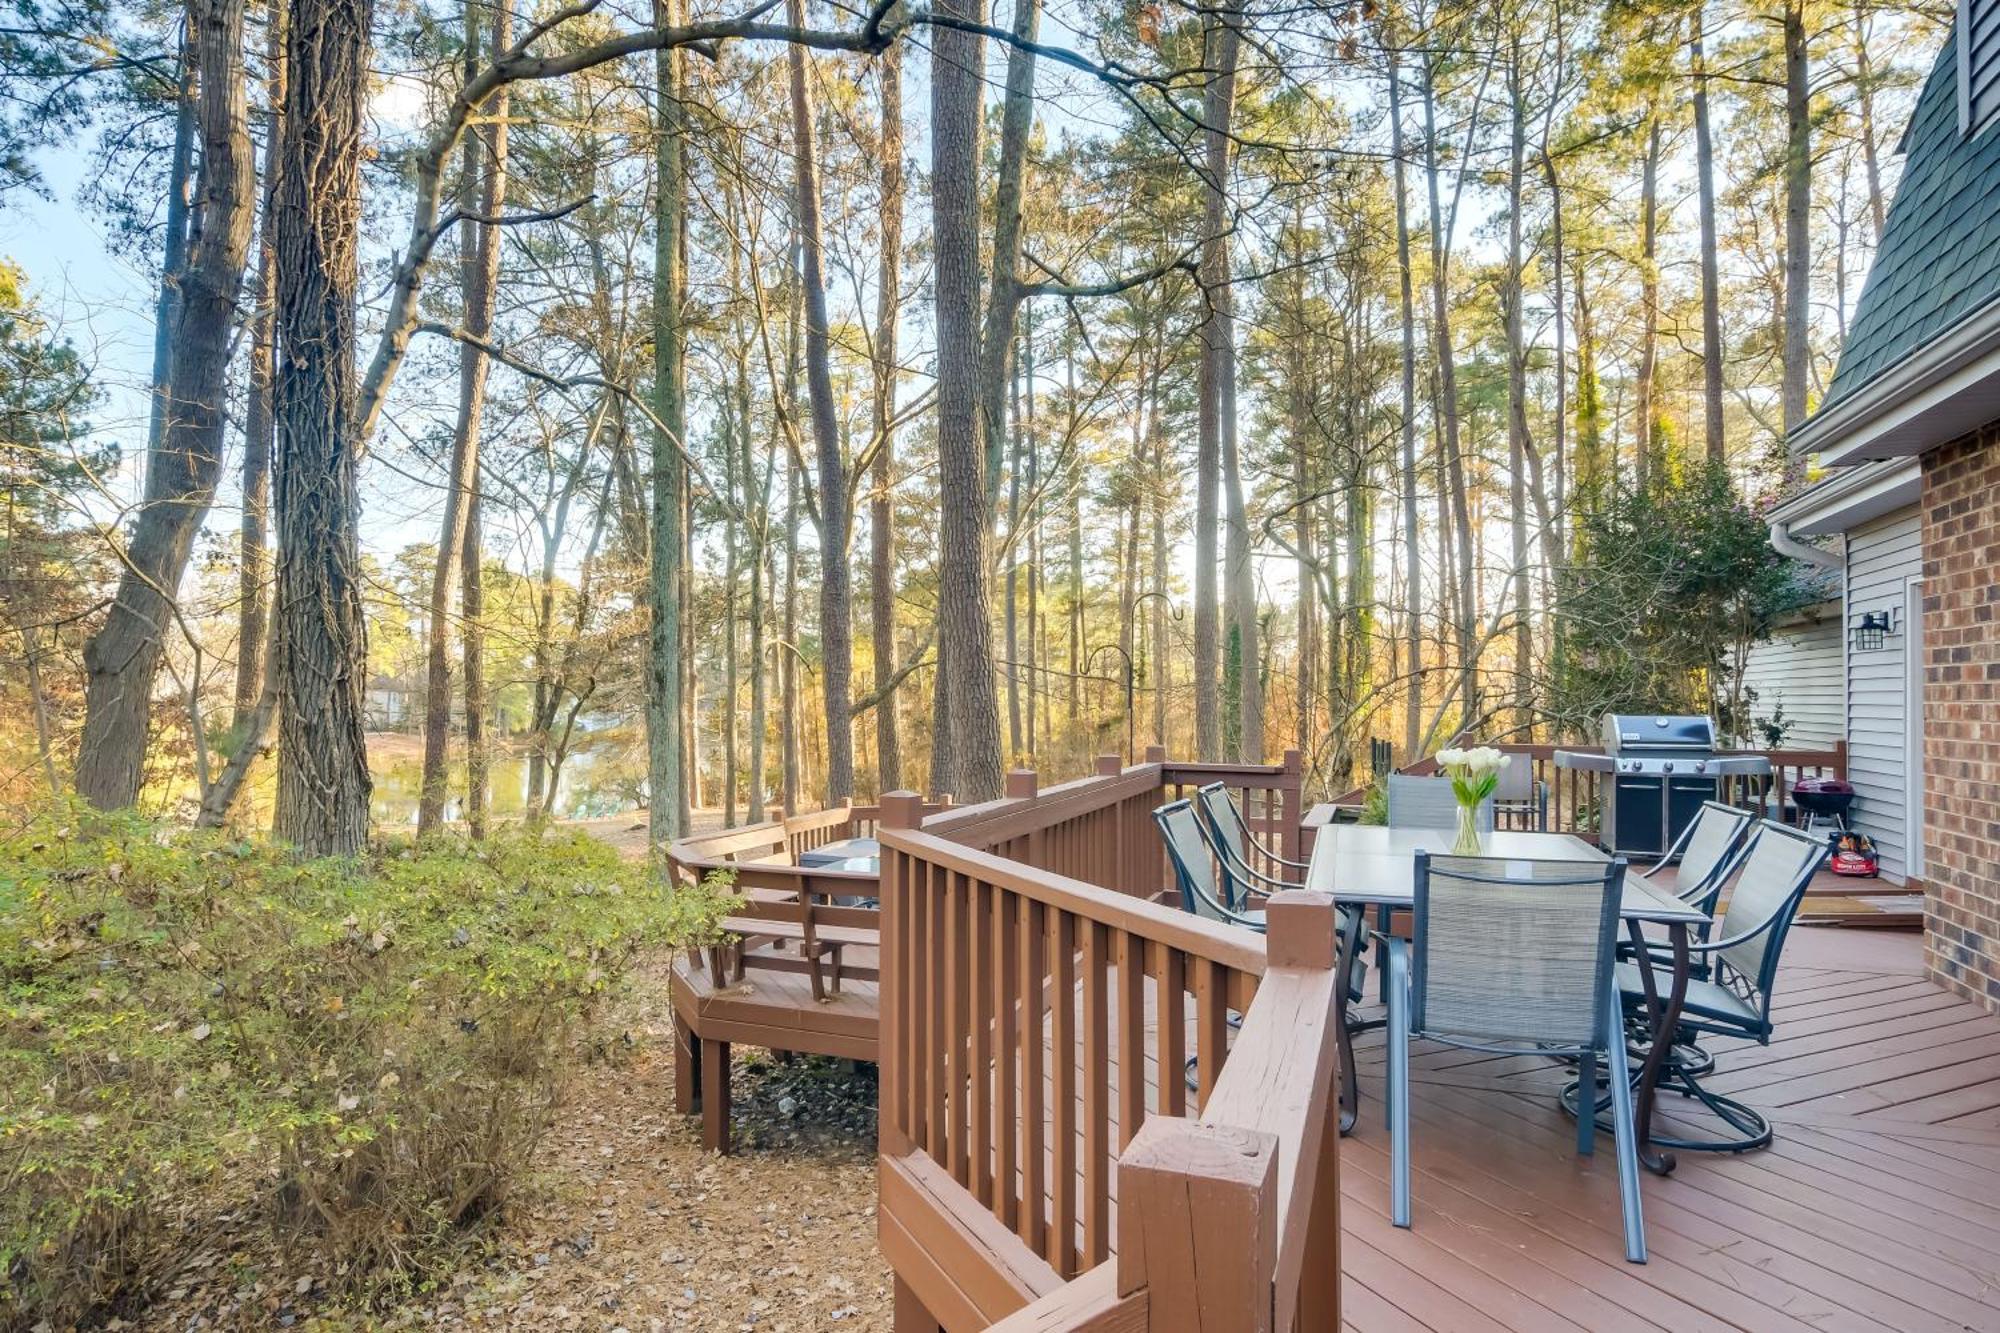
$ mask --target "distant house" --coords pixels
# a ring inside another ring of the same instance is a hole
[[[1961,0],[1956,26],[1924,88],[1904,143],[1905,170],[1826,400],[1787,443],[1797,456],[1817,455],[1828,475],[1772,512],[1772,545],[1787,555],[1830,563],[1844,574],[1841,619],[1846,730],[1860,822],[1883,845],[1885,870],[1925,887],[1928,967],[1938,982],[2000,1008],[2000,622],[2000,228],[2000,0]]]

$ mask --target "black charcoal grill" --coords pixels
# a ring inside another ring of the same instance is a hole
[[[1705,801],[1718,798],[1723,777],[1771,773],[1767,757],[1717,751],[1714,720],[1698,716],[1610,714],[1605,715],[1602,728],[1603,752],[1558,751],[1553,760],[1558,767],[1608,775],[1599,782],[1601,810],[1600,843],[1606,850],[1625,855],[1662,856],[1679,839]]]

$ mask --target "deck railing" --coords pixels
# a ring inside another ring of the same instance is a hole
[[[1251,795],[1253,818],[1296,855],[1299,766],[1174,766],[1156,754],[1129,769],[1107,756],[1094,777],[1041,790],[1031,773],[1012,775],[1006,799],[922,818],[914,794],[883,798],[881,1237],[905,1295],[945,1328],[1081,1329],[1114,1314],[1130,1329],[1180,1327],[1174,1317],[1194,1308],[1243,1312],[1217,1328],[1336,1327],[1338,1225],[1334,1159],[1333,904],[1308,894],[1283,894],[1271,901],[1270,939],[1154,903],[1167,878],[1150,810],[1180,791],[1219,779]]]
[[[1560,767],[1553,761],[1557,751],[1602,754],[1602,746],[1497,742],[1493,747],[1529,763],[1534,778],[1548,789],[1548,829],[1594,840],[1598,837],[1603,773]],[[1843,741],[1822,749],[1783,749],[1731,752],[1764,756],[1773,767],[1769,777],[1733,775],[1721,779],[1720,800],[1787,821],[1796,812],[1790,795],[1799,778],[1810,776],[1847,777],[1847,747]],[[1429,775],[1439,771],[1434,754],[1411,763],[1398,771],[1412,775]],[[1366,788],[1358,788],[1337,799],[1336,804],[1360,805],[1366,795]]]

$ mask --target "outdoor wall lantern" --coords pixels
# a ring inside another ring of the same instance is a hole
[[[1887,610],[1864,612],[1853,630],[1853,645],[1856,650],[1865,651],[1878,650],[1884,647],[1886,637],[1893,631],[1892,614]]]

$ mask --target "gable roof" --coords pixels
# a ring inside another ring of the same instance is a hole
[[[2000,127],[1990,126],[1967,139],[1960,133],[1957,44],[1960,36],[1955,24],[1921,93],[1909,128],[1903,175],[1886,220],[1884,233],[1821,411],[1844,402],[1930,342],[2000,296]]]

